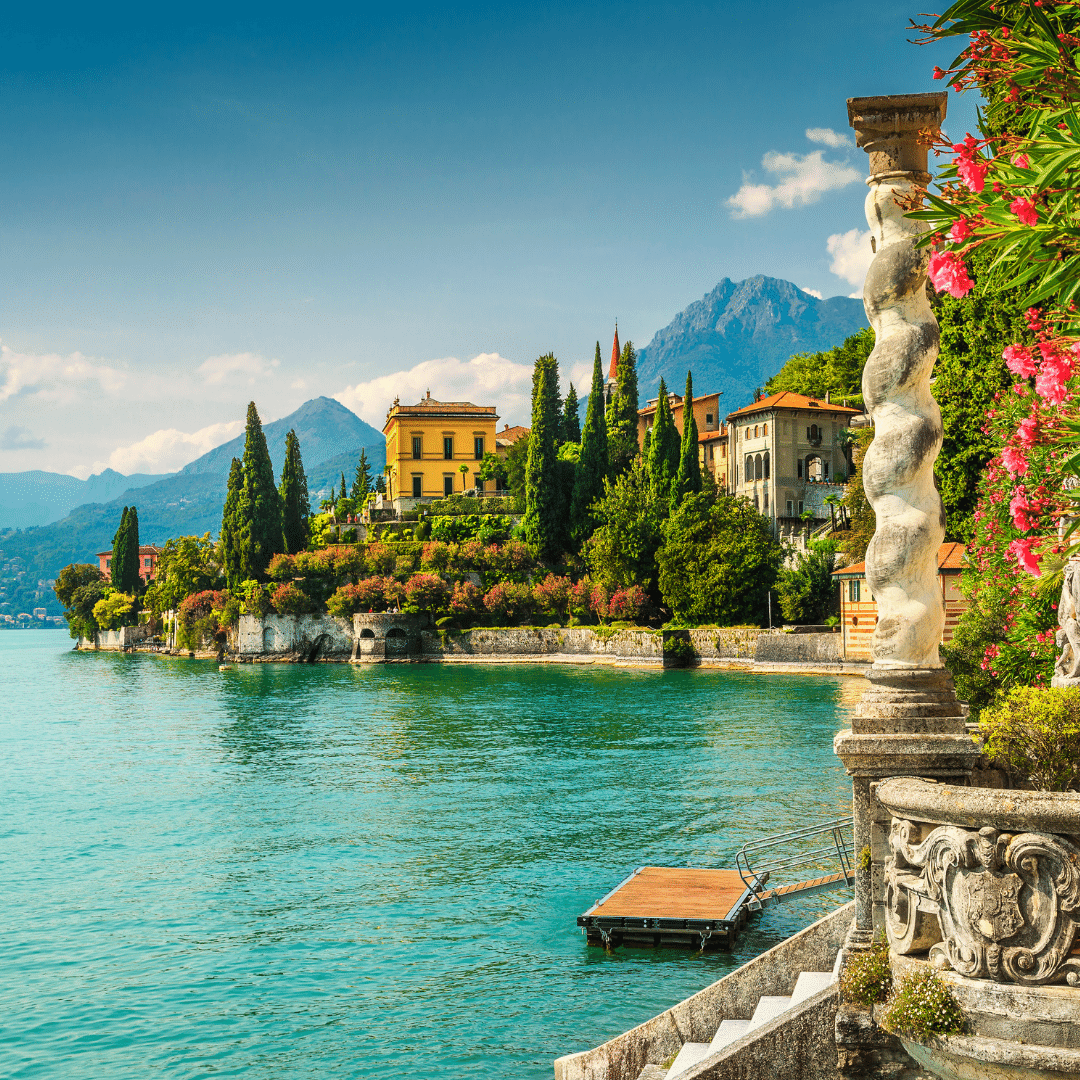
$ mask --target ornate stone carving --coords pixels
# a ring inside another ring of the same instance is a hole
[[[1056,643],[1061,652],[1055,664],[1055,674],[1052,679],[1052,685],[1057,687],[1080,686],[1080,560],[1074,557],[1069,560],[1065,568],[1063,586],[1058,608],[1059,629],[1056,634]]]
[[[1080,927],[1080,846],[1065,837],[1033,832],[1009,834],[987,826],[977,831],[949,825],[935,827],[893,817],[889,841],[893,853],[885,868],[886,928],[892,950],[901,955],[929,950],[931,962],[969,977],[983,977],[1026,985],[1063,982],[1080,987],[1080,957],[1068,956]]]

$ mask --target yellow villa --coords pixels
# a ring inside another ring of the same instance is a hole
[[[430,391],[417,405],[403,405],[396,399],[389,411],[383,430],[386,440],[387,497],[398,511],[412,509],[417,503],[475,489],[482,495],[485,483],[475,476],[485,452],[495,452],[498,415],[495,406],[478,406],[468,402],[443,402],[432,399]]]

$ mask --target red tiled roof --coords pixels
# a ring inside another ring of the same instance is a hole
[[[787,391],[783,391],[777,394],[771,395],[729,414],[727,418],[730,422],[734,418],[775,407],[795,409],[819,409],[823,411],[852,415],[860,414],[861,410],[825,402],[822,398],[813,398]]]
[[[938,567],[939,573],[943,571],[954,571],[959,572],[963,567],[963,560],[965,552],[965,546],[957,542],[948,542],[940,545],[938,553]],[[865,576],[865,561],[833,571],[833,575],[848,575],[852,576],[861,575]]]
[[[721,438],[726,438],[728,433],[726,427],[722,425],[717,431],[716,429],[708,431],[700,432],[698,438],[699,443],[715,441]]]
[[[530,428],[519,425],[512,427],[508,425],[504,425],[504,429],[500,432],[496,432],[496,442],[501,443],[512,444],[522,438],[530,434]]]

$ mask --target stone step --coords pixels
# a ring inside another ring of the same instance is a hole
[[[682,1045],[667,1074],[667,1080],[674,1080],[679,1074],[688,1070],[706,1057],[712,1052],[709,1043],[703,1043],[687,1042]]]
[[[747,1028],[747,1032],[752,1031],[765,1024],[789,1009],[792,1003],[791,996],[766,996],[761,997]]]
[[[710,1051],[712,1054],[740,1038],[748,1030],[750,1021],[732,1019],[722,1021],[710,1044]]]
[[[832,972],[815,972],[803,971],[799,975],[792,993],[792,1005],[797,1004],[829,986],[835,981],[836,977]]]

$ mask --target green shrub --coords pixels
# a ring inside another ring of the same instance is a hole
[[[99,627],[104,630],[110,630],[133,624],[138,616],[134,613],[135,596],[117,591],[111,591],[106,597],[97,601],[92,610],[93,617]]]
[[[1011,772],[1026,775],[1037,790],[1066,791],[1080,776],[1080,688],[1057,689],[1015,686],[999,704],[982,712],[979,731],[984,741],[984,751],[990,760]]]
[[[876,940],[870,949],[852,954],[848,959],[841,977],[840,987],[844,1000],[869,1006],[885,1001],[892,987],[892,975],[889,960],[889,947],[885,940]]]
[[[908,1036],[922,1043],[934,1035],[948,1035],[961,1033],[965,1026],[965,1018],[954,996],[935,971],[927,969],[914,972],[902,977],[881,1019],[882,1028],[894,1034]]]

